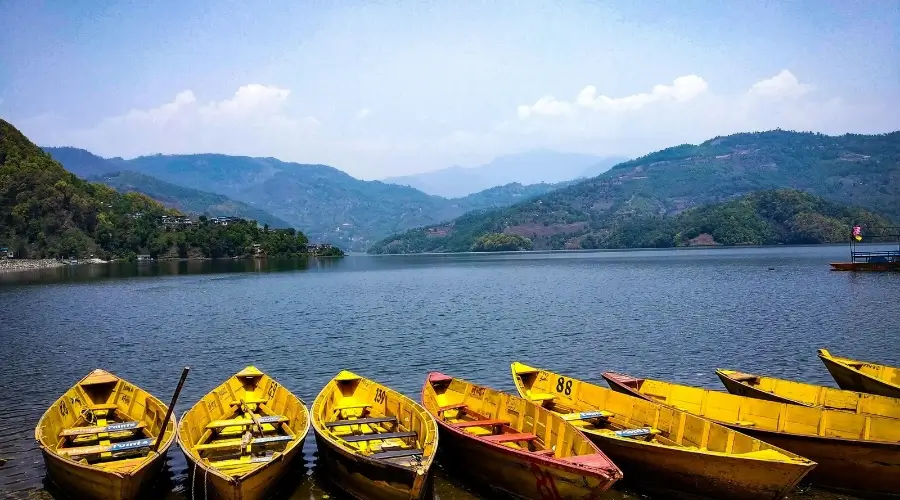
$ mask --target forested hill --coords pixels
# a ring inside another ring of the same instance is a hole
[[[168,227],[161,222],[164,216],[174,217],[180,214],[143,195],[135,193],[121,194],[102,184],[87,182],[70,173],[6,121],[0,120],[0,247],[8,247],[20,257],[85,257],[92,254],[102,258],[117,257],[132,257],[137,254],[149,254],[153,256],[216,257],[246,255],[257,250],[272,255],[307,253],[307,241],[304,235],[293,230],[273,231],[258,228],[256,222],[240,222],[225,226],[203,221],[190,227]]]
[[[670,148],[620,164],[599,176],[502,209],[467,214],[449,223],[436,225],[386,238],[372,247],[371,252],[467,251],[486,233],[514,234],[530,239],[535,249],[590,248],[624,220],[673,216],[688,208],[731,200],[753,192],[783,188],[797,189],[837,202],[860,206],[895,219],[900,217],[900,132],[878,135],[854,135],[834,136],[776,130],[758,133],[747,133],[715,138],[698,145],[684,145]]]

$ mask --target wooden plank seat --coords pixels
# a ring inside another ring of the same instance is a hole
[[[740,372],[736,372],[729,375],[729,377],[738,382],[749,382],[756,381],[760,378],[756,375]]]
[[[342,410],[361,409],[365,409],[373,407],[370,403],[348,403],[346,404],[338,404],[334,406],[334,410]]]
[[[235,418],[237,419],[221,420],[216,420],[212,421],[206,425],[206,429],[219,429],[229,427],[244,427],[254,425],[254,420],[243,418]],[[279,415],[271,415],[269,416],[263,416],[256,419],[260,424],[271,423],[281,423],[289,421],[287,417]]]
[[[97,404],[88,406],[87,409],[92,411],[99,412],[114,410],[118,409],[118,405],[114,404],[109,404],[105,403],[103,404]]]
[[[571,413],[561,415],[564,420],[569,421],[587,420],[591,419],[600,418],[604,419],[609,418],[615,415],[614,413],[608,411],[602,410],[597,410],[595,411],[590,411]]]
[[[125,451],[141,449],[150,447],[155,440],[150,438],[136,440],[109,444],[70,448],[61,448],[56,451],[61,455],[74,456],[98,455],[104,453],[113,453]]]
[[[623,437],[640,437],[656,435],[661,432],[657,429],[646,427],[641,428],[627,429],[623,430],[615,431],[616,436]]]
[[[378,440],[384,440],[396,438],[403,438],[416,437],[417,433],[414,431],[403,431],[399,432],[381,433],[340,436],[344,441],[352,443],[357,442],[362,442]]]
[[[459,428],[478,427],[483,426],[488,427],[488,426],[492,427],[500,425],[510,425],[510,422],[503,420],[492,419],[494,420],[470,420],[451,423],[452,426]]]
[[[420,449],[403,449],[401,450],[396,450],[380,452],[370,455],[371,458],[380,459],[388,459],[404,457],[411,456],[419,456],[424,454],[424,450]]]
[[[242,402],[245,404],[263,404],[268,402],[268,399],[263,397],[264,398],[249,398],[237,401],[232,401],[229,406],[239,406]]]
[[[232,439],[222,440],[204,444],[198,445],[193,448],[197,451],[201,451],[224,450],[238,448],[242,447],[242,439],[238,438],[239,439]],[[268,437],[254,438],[249,441],[249,445],[266,445],[291,441],[295,438],[292,436],[270,436]]]
[[[485,439],[492,442],[501,443],[523,441],[532,441],[538,438],[535,434],[527,433],[505,433],[507,434],[502,434],[486,436],[482,437]]]
[[[132,430],[136,430],[146,427],[145,423],[137,421],[131,421],[127,422],[123,422],[110,424],[103,426],[77,427],[66,429],[59,433],[59,437],[70,437],[94,434],[119,432]]]
[[[446,411],[453,410],[459,410],[466,409],[467,405],[464,403],[459,403],[443,406],[438,408],[438,414],[441,414]]]
[[[342,426],[370,424],[393,423],[397,423],[397,418],[392,416],[388,416],[384,417],[374,417],[334,421],[325,423],[325,428],[330,428]]]
[[[254,464],[270,462],[275,456],[260,456],[258,457],[251,457],[249,460],[245,459],[230,459],[210,462],[218,468],[228,468],[246,466]]]

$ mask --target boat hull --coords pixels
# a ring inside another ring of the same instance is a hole
[[[877,272],[900,271],[900,262],[886,262],[882,263],[874,262],[860,262],[856,263],[844,262],[832,262],[830,264],[835,271],[848,271],[871,272]]]
[[[743,427],[733,427],[743,432],[808,458],[818,463],[817,467],[809,473],[808,478],[811,482],[819,486],[831,489],[880,496],[900,497],[900,446],[886,443],[863,443],[840,439],[826,439],[755,430]]]
[[[900,387],[894,386],[880,379],[870,376],[859,371],[844,365],[827,356],[820,354],[820,358],[837,384],[841,389],[862,392],[896,398],[900,398]]]
[[[143,491],[155,481],[165,462],[165,454],[159,455],[151,462],[133,474],[118,474],[82,466],[76,463],[72,463],[46,450],[42,451],[48,475],[53,483],[72,498],[82,498],[94,500],[131,500],[139,498]]]
[[[686,450],[661,446],[649,446],[639,441],[631,442],[606,437],[596,433],[586,432],[587,436],[599,446],[623,471],[626,484],[630,482],[641,488],[671,496],[703,497],[713,499],[726,498],[736,500],[774,500],[781,499],[791,492],[807,474],[811,467],[787,463],[779,463],[737,459],[732,456],[690,452]]]
[[[433,490],[430,472],[426,474],[424,486],[420,486],[421,480],[415,470],[397,466],[385,461],[368,460],[348,453],[322,437],[317,430],[315,434],[318,452],[318,465],[322,467],[331,481],[354,498],[372,500],[414,500],[431,498]]]
[[[273,460],[264,467],[258,469],[252,474],[237,480],[230,479],[214,472],[202,464],[195,463],[194,457],[189,453],[183,453],[188,465],[189,481],[197,498],[204,498],[224,500],[262,500],[268,498],[279,490],[289,472],[293,468],[298,457],[302,457],[303,440],[280,457]]]
[[[600,499],[611,485],[609,481],[601,478],[591,477],[558,468],[552,462],[539,460],[526,455],[509,453],[491,446],[486,446],[477,440],[467,438],[449,429],[442,422],[438,422],[441,444],[438,451],[442,463],[447,464],[454,472],[474,482],[484,484],[494,492],[522,498],[565,500],[573,500]]]

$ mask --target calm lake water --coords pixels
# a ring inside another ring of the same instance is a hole
[[[183,366],[190,365],[191,373],[177,406],[177,415],[238,369],[252,363],[272,375],[310,405],[323,385],[340,369],[351,369],[399,389],[416,400],[427,371],[436,370],[514,392],[508,363],[519,360],[602,383],[599,373],[607,369],[720,389],[714,368],[729,367],[834,386],[815,351],[824,346],[841,355],[899,365],[900,274],[859,274],[830,272],[828,262],[847,258],[847,246],[485,255],[351,256],[338,260],[267,262],[240,261],[78,266],[25,274],[0,274],[0,365],[0,457],[10,460],[0,468],[0,498],[63,498],[46,482],[43,462],[32,436],[40,414],[66,389],[95,367],[103,367],[168,400]],[[321,499],[339,496],[316,472],[316,447],[311,434],[304,447],[306,476],[284,498]],[[176,444],[171,447],[164,481],[156,488],[158,498],[185,499],[186,464]],[[436,494],[441,500],[477,498],[438,468]],[[793,498],[840,499],[845,497],[812,490],[798,493]],[[640,498],[637,494],[619,489],[610,498]]]

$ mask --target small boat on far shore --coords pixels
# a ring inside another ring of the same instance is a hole
[[[519,498],[566,500],[598,499],[622,476],[622,472],[594,443],[562,417],[525,399],[434,372],[428,375],[422,390],[422,404],[437,420],[441,435],[441,453],[458,473],[489,487],[492,491]]]
[[[818,349],[818,355],[838,385],[841,389],[880,395],[895,398],[900,398],[900,368],[842,357],[834,356],[826,349]]]
[[[732,394],[771,401],[850,412],[854,413],[900,419],[900,399],[853,391],[764,376],[725,369],[717,369],[716,373],[728,391]]]

